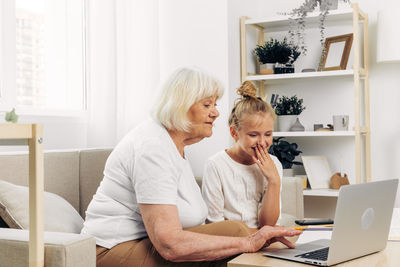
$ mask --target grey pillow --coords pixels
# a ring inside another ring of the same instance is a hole
[[[29,229],[29,192],[28,187],[16,185],[0,180],[0,215],[10,228],[23,229]],[[44,231],[58,232],[79,233],[83,226],[83,220],[77,211],[73,207],[71,204],[61,197],[53,193],[45,192],[44,195]]]

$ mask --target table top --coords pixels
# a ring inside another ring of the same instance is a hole
[[[391,237],[391,240],[397,240],[395,241],[388,241],[387,246],[383,251],[352,260],[336,265],[334,266],[343,267],[363,267],[367,266],[386,267],[395,267],[400,266],[400,237]],[[263,256],[263,252],[259,252],[255,253],[245,253],[240,255],[232,260],[228,262],[228,267],[252,267],[275,266],[289,267],[304,266],[311,266],[311,265],[284,260],[277,259]]]

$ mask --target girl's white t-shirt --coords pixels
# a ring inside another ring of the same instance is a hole
[[[95,237],[97,245],[109,248],[126,241],[139,239],[147,236],[138,204],[167,204],[176,205],[179,213],[179,218],[183,228],[191,227],[204,224],[207,213],[207,208],[202,198],[200,189],[196,182],[189,162],[180,155],[173,141],[164,127],[160,124],[151,119],[141,124],[126,135],[114,149],[107,160],[104,172],[104,177],[86,212],[86,218],[81,233]]]
[[[258,217],[262,202],[265,196],[268,183],[266,179],[261,172],[257,164],[247,165],[241,164],[235,161],[224,151],[220,151],[209,159],[205,166],[202,184],[202,192],[203,198],[207,205],[208,209],[207,222],[216,222],[226,220],[237,220],[245,222],[250,228],[259,228]],[[274,156],[270,155],[278,171],[279,176],[282,180],[282,166],[278,159]]]

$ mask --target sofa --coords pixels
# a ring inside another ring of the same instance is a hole
[[[44,151],[44,186],[46,193],[62,197],[75,213],[85,219],[85,212],[103,177],[103,169],[111,149],[87,149],[79,150]],[[45,267],[91,267],[96,265],[95,252],[95,238],[74,233],[47,231],[46,227],[46,194],[45,197]],[[0,267],[12,267],[28,266],[28,231],[22,229],[0,228]],[[293,225],[294,218],[303,218],[303,198],[301,180],[294,178],[284,178],[282,185],[282,225]],[[12,183],[21,186],[28,186],[28,157],[27,152],[2,152],[0,156],[0,180]],[[3,213],[6,207],[0,202]],[[201,187],[201,177],[196,179]],[[8,225],[3,222],[3,228]]]

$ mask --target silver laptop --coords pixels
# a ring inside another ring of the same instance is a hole
[[[386,247],[398,184],[398,179],[389,180],[352,185],[344,186],[340,188],[337,204],[332,235],[330,240],[326,239],[322,239],[299,245],[294,249],[279,249],[264,253],[265,256],[301,262],[314,265],[327,266],[336,264],[383,250]]]

